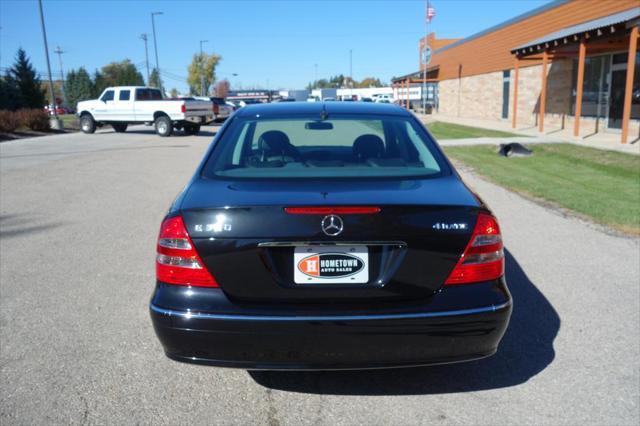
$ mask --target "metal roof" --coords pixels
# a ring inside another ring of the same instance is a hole
[[[423,77],[423,70],[419,70],[414,72],[397,77],[393,77],[391,80],[393,82],[406,79],[415,77],[417,79],[422,79]],[[428,74],[433,72],[439,70],[439,65],[434,65],[436,66],[430,66],[426,69]]]
[[[640,7],[638,7],[600,18],[569,27],[560,30],[546,35],[542,37],[512,49],[511,52],[513,53],[519,50],[550,42],[556,40],[605,27],[607,27],[629,21],[634,19],[640,17]]]

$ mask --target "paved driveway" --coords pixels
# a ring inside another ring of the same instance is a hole
[[[153,286],[156,231],[167,207],[190,176],[216,129],[208,128],[209,136],[159,138],[143,126],[121,135],[106,130],[93,135],[64,135],[0,144],[0,424],[88,423],[243,424],[297,425],[306,424],[639,424],[640,390],[640,246],[638,240],[612,236],[588,224],[541,207],[465,173],[466,180],[488,201],[501,221],[508,250],[507,277],[516,302],[511,324],[498,354],[490,359],[459,365],[371,372],[293,373],[252,373],[182,364],[165,359],[148,319],[147,304]]]

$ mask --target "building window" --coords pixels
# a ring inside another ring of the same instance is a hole
[[[585,58],[584,82],[583,86],[582,117],[595,117],[603,120],[608,129],[621,129],[622,121],[628,52],[612,54]],[[631,119],[640,119],[640,51],[636,56],[636,61],[632,92]],[[572,96],[571,103],[571,114],[575,116],[575,102],[576,94],[578,62],[576,58],[573,62]]]
[[[582,117],[606,117],[606,109],[609,93],[609,84],[608,77],[610,65],[610,55],[605,56],[587,57],[585,62],[582,107]],[[574,58],[573,65],[572,98],[571,107],[571,114],[575,116],[575,102],[577,91],[577,80],[578,60]]]

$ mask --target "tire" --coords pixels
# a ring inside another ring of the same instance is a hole
[[[184,128],[184,130],[185,134],[190,135],[197,135],[200,131],[201,126],[199,125],[186,125]]]
[[[173,131],[173,125],[171,119],[167,116],[161,116],[156,119],[154,124],[155,126],[156,132],[159,136],[163,137],[167,137],[171,135]]]
[[[126,131],[128,124],[126,123],[113,123],[112,126],[115,131],[115,132],[122,133]]]
[[[88,134],[92,134],[95,132],[96,128],[96,123],[92,116],[89,114],[85,114],[81,116],[80,121],[80,127],[83,133]]]

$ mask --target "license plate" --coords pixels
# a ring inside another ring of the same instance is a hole
[[[294,283],[299,284],[360,284],[369,282],[368,250],[366,246],[301,246],[294,249]]]

